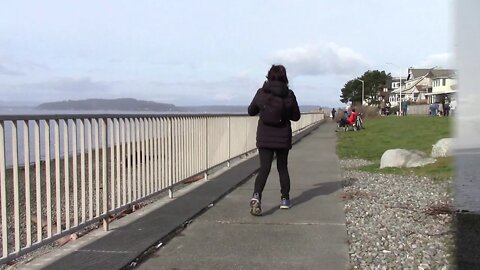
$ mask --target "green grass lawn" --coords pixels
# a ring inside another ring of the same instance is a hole
[[[403,117],[388,116],[390,117],[379,117],[365,121],[365,129],[357,132],[338,132],[337,153],[340,159],[350,159],[355,158],[373,161],[375,164],[359,168],[362,170],[373,172],[378,172],[400,174],[413,174],[426,176],[430,176],[437,179],[445,179],[453,176],[453,158],[438,158],[436,163],[417,168],[391,168],[379,169],[380,159],[385,150],[398,148],[419,150],[429,154],[431,153],[432,145],[442,138],[452,137],[452,129],[453,123],[452,118],[444,117],[411,116]]]

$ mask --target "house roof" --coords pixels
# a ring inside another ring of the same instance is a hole
[[[409,80],[423,76],[428,73],[431,69],[415,69],[411,68],[409,71],[409,76],[408,74],[407,80]]]
[[[448,78],[455,77],[455,74],[456,76],[455,70],[447,69],[435,69],[433,70],[432,70],[430,75],[428,75],[432,78]]]
[[[402,93],[409,94],[410,94],[416,90],[419,92],[425,92],[426,90],[425,86],[423,85],[418,85],[425,77],[425,73],[423,76],[413,79],[412,78],[413,83],[412,85],[404,89],[403,88],[401,89]],[[400,88],[398,88],[394,90],[393,89],[392,93],[400,93]]]

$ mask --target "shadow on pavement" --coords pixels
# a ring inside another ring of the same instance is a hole
[[[291,198],[292,208],[307,202],[313,198],[318,196],[327,195],[333,193],[342,188],[342,181],[330,181],[332,182],[319,183],[315,184],[314,188],[307,190],[303,192],[299,195],[297,197]],[[270,215],[274,213],[278,210],[281,210],[277,206],[265,211],[261,214],[264,216]]]

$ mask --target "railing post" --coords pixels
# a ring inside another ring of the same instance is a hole
[[[0,196],[1,206],[2,238],[2,249],[3,253],[2,256],[5,257],[8,255],[8,235],[7,216],[6,183],[6,174],[5,151],[5,136],[4,121],[0,121]]]
[[[109,140],[110,153],[109,158],[106,159],[110,162],[110,170],[108,174],[107,173],[110,188],[110,193],[106,193],[110,195],[110,207],[106,208],[109,210],[114,208],[115,204],[115,179],[116,175],[115,160],[115,150],[114,131],[115,119],[107,119],[107,143]],[[108,147],[108,142],[107,145]]]
[[[100,119],[101,127],[102,149],[102,192],[103,212],[104,216],[103,221],[103,227],[104,231],[108,231],[109,229],[108,212],[108,195],[107,172],[107,135],[108,137],[106,123],[107,118],[102,118]]]
[[[249,144],[248,137],[248,133],[249,123],[248,118],[245,118],[245,136],[246,140],[245,147],[245,151],[244,149],[245,154],[247,153],[248,147],[248,142]],[[246,155],[244,156],[246,157]]]
[[[168,118],[168,132],[169,136],[168,141],[168,155],[169,165],[168,174],[169,198],[173,198],[173,192],[172,188],[173,182],[173,135],[173,117]]]
[[[65,229],[70,229],[70,194],[69,189],[70,191],[69,166],[69,144],[68,123],[68,119],[64,119],[63,122],[63,150],[64,172],[64,193],[65,191],[64,197],[65,203],[64,201],[65,217]]]
[[[228,139],[228,154],[227,167],[230,167],[231,153],[231,116],[228,116],[228,135],[227,133]]]
[[[37,216],[36,214],[37,238],[37,242],[41,242],[43,238],[42,233],[42,228],[47,225],[42,223],[42,195],[41,182],[40,147],[40,121],[35,119],[34,124],[34,130],[35,164],[35,170],[36,192],[36,210]]]
[[[32,245],[31,214],[31,198],[30,175],[30,152],[29,137],[30,139],[29,132],[30,132],[29,125],[29,121],[24,119],[23,124],[23,136],[24,142],[23,140],[24,152],[24,177],[25,177],[24,181],[25,185],[25,212],[26,218],[25,216],[26,226],[26,246],[28,247]]]
[[[60,141],[59,120],[57,119],[53,121],[54,127],[54,144],[55,166],[55,185],[56,207],[56,222],[57,234],[61,232],[61,200],[60,177]]]
[[[208,153],[209,148],[208,145],[208,117],[205,117],[205,164],[204,179],[207,180],[208,180],[208,156],[209,158]]]
[[[51,181],[50,150],[50,128],[51,128],[49,119],[45,123],[45,131],[44,129],[45,135],[44,137],[45,141],[45,169],[46,201],[47,233],[47,237],[52,237],[52,230],[53,232],[52,223],[52,210],[51,185]]]

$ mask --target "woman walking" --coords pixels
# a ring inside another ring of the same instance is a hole
[[[288,153],[292,146],[292,137],[291,120],[296,121],[300,120],[300,111],[293,91],[288,88],[288,80],[285,67],[281,65],[272,65],[267,76],[267,80],[257,92],[248,108],[248,112],[250,116],[260,115],[257,128],[256,145],[259,151],[260,163],[260,169],[255,181],[254,193],[250,201],[250,214],[257,216],[261,215],[261,205],[262,193],[271,169],[274,153],[276,156],[281,189],[281,209],[289,209],[291,205],[289,196],[290,188],[290,179],[287,165],[288,163]]]

